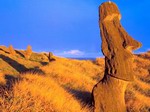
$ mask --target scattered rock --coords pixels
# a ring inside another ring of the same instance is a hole
[[[49,62],[54,61],[55,61],[54,56],[52,52],[49,52],[48,56]]]

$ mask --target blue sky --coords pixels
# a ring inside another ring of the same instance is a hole
[[[31,45],[34,51],[39,52],[43,51],[52,52],[56,55],[68,57],[95,57],[102,56],[101,50],[100,45],[101,47],[101,40],[99,31],[98,20],[98,6],[103,2],[107,0],[0,0],[0,45],[8,46],[11,44],[17,49],[26,49],[27,45]],[[118,6],[122,14],[122,18],[121,22],[124,27],[131,36],[142,43],[143,47],[135,52],[142,52],[147,51],[150,47],[149,37],[150,27],[149,29],[150,23],[150,16],[149,12],[150,2],[149,0],[113,0]]]

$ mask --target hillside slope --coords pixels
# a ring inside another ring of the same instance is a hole
[[[15,56],[10,53],[8,48],[1,46],[0,49],[0,93],[0,111],[5,112],[5,111],[12,112],[16,111],[25,112],[35,111],[38,112],[78,112],[92,112],[91,99],[91,92],[94,85],[103,77],[104,69],[104,58],[98,58],[94,61],[86,60],[78,60],[56,57],[54,61],[49,62],[48,58],[46,53],[32,53],[30,59],[25,59],[24,55],[25,51],[21,50],[16,50],[16,54]],[[150,53],[148,52],[140,55],[135,55],[134,69],[135,71],[135,81],[128,86],[126,92],[126,104],[129,112],[149,112],[150,110],[150,65]]]

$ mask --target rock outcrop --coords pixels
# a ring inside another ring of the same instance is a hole
[[[105,73],[103,78],[99,83],[94,86],[92,94],[93,96],[94,112],[126,112],[126,108],[124,99],[124,95],[126,87],[128,83],[134,80],[134,74],[132,69],[133,57],[132,50],[135,50],[141,47],[141,43],[140,43],[135,40],[130,36],[128,34],[125,30],[121,25],[120,23],[121,15],[118,8],[116,4],[112,2],[105,2],[100,6],[99,11],[99,17],[100,15],[99,22],[100,27],[102,42],[102,51],[105,57]]]

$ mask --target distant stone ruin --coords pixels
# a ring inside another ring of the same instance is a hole
[[[112,2],[105,2],[100,6],[99,11],[99,24],[101,33],[102,43],[102,51],[105,57],[105,71],[103,79],[97,84],[94,86],[92,94],[93,98],[94,110],[94,112],[126,112],[126,108],[125,103],[124,96],[127,84],[132,81],[134,80],[134,74],[132,69],[133,57],[132,50],[135,50],[141,47],[141,43],[140,43],[135,40],[130,36],[128,34],[125,30],[120,23],[121,15],[118,8],[116,4]]]
[[[48,57],[49,62],[54,61],[55,61],[54,56],[52,52],[49,52]]]

